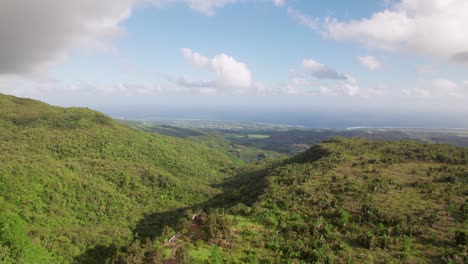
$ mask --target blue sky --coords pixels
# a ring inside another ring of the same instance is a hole
[[[80,106],[133,105],[211,106],[220,108],[238,105],[271,108],[277,107],[372,111],[389,111],[394,110],[423,111],[427,110],[466,113],[468,94],[468,36],[464,32],[467,21],[468,4],[462,0],[365,0],[359,1],[249,0],[114,0],[69,2],[21,0],[0,4],[0,24],[17,26],[0,26],[0,31],[7,41],[0,45],[0,92],[39,99],[55,104]]]

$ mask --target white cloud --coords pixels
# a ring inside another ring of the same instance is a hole
[[[375,13],[368,18],[343,22],[333,19],[327,19],[324,26],[326,34],[335,40],[352,40],[360,42],[368,46],[385,50],[419,54],[442,59],[468,62],[468,34],[466,34],[466,25],[468,25],[468,1],[464,0],[403,0],[382,11]]]
[[[385,92],[382,86],[370,89],[361,87],[358,80],[354,76],[337,74],[336,71],[331,71],[330,68],[313,60],[304,60],[303,63],[304,68],[307,72],[312,73],[312,78],[306,78],[308,77],[290,69],[289,78],[287,82],[280,91],[284,94],[298,96],[325,96],[358,97],[367,98],[375,96],[380,96],[386,93]],[[314,76],[314,74],[319,76],[324,74],[327,76],[331,75],[333,77],[339,76],[339,78],[318,78]],[[331,72],[334,74],[328,74]]]
[[[88,82],[79,82],[75,83],[67,84],[60,87],[56,87],[51,88],[57,92],[66,92],[74,94],[104,95],[105,96],[110,95],[133,96],[138,96],[153,95],[162,94],[164,91],[164,89],[158,85],[143,84],[133,83],[127,83],[101,84],[99,85]]]
[[[440,70],[436,65],[430,64],[424,64],[416,67],[416,72],[420,75],[426,76],[435,74],[440,72]]]
[[[186,48],[182,48],[181,51],[184,57],[189,60],[196,65],[204,67],[209,66],[210,62],[210,59],[198,53],[194,52],[190,49]]]
[[[181,51],[184,57],[190,61],[197,66],[206,68],[210,70],[215,73],[218,77],[217,86],[233,88],[240,90],[252,88],[253,84],[252,76],[250,71],[247,66],[243,63],[236,60],[232,57],[223,53],[217,55],[211,59],[208,58],[187,48],[182,48]]]
[[[119,26],[120,22],[130,16],[133,0],[99,0],[66,1],[46,0],[36,1],[16,0],[14,1],[0,1],[0,74],[24,74],[40,70],[42,66],[63,59],[71,49],[80,46],[102,47],[103,41],[116,35],[122,30]]]
[[[175,80],[175,83],[181,86],[186,87],[205,88],[210,88],[216,85],[213,81],[205,80],[195,80],[184,77],[180,77]],[[174,81],[171,79],[169,79],[169,81]]]
[[[368,87],[364,88],[360,85],[358,80],[353,76],[347,75],[345,80],[339,83],[336,89],[336,94],[341,95],[346,95],[352,97],[358,97],[365,98],[376,97],[388,94],[388,91],[386,90],[386,86],[382,85],[378,85],[377,87]]]
[[[317,85],[318,83],[308,78],[307,78],[301,74],[300,74],[293,70],[290,70],[289,75],[289,82],[291,85],[298,86],[304,86],[302,87]]]
[[[439,79],[433,79],[431,83],[432,85],[431,87],[434,92],[439,95],[445,95],[451,97],[459,98],[463,98],[464,96],[462,93],[461,89],[458,84],[450,80],[441,78],[437,78]]]
[[[225,54],[220,54],[215,56],[212,60],[211,64],[213,69],[226,85],[234,87],[242,88],[246,88],[250,87],[252,83],[252,79],[250,71],[244,63],[236,61],[234,58]]]
[[[445,98],[460,99],[464,99],[468,95],[468,91],[462,89],[461,85],[451,80],[443,78],[436,78],[429,81],[423,82],[423,84],[416,88],[412,89],[406,89],[402,90],[403,94],[407,96],[426,98],[442,99]]]
[[[359,95],[361,91],[361,88],[357,85],[352,83],[346,82],[344,82],[341,87],[341,88],[345,94],[352,97],[355,96]]]
[[[63,1],[53,0],[32,1],[28,0],[0,1],[0,75],[23,75],[44,70],[49,65],[64,60],[71,51],[77,48],[87,48],[113,50],[110,40],[124,31],[119,24],[130,16],[133,9],[137,3],[142,4],[148,3],[158,6],[174,3],[184,3],[194,10],[207,15],[213,15],[216,9],[240,1],[236,0],[98,0]]]
[[[213,88],[200,88],[199,92],[202,94],[207,95],[211,95],[209,96],[217,94],[217,89]]]
[[[237,0],[185,0],[185,1],[192,9],[202,13],[209,16],[214,15],[216,7],[217,8],[219,8],[225,6],[225,5],[235,3],[239,1]]]
[[[304,69],[313,76],[317,78],[318,79],[326,79],[343,80],[347,78],[344,75],[340,74],[335,70],[326,65],[322,64],[321,63],[311,59],[304,59],[302,63]]]
[[[325,86],[320,86],[319,89],[319,93],[322,95],[332,95],[332,94],[336,95],[329,87]]]
[[[289,13],[287,14],[296,20],[300,23],[311,29],[317,29],[317,26],[318,20],[311,19],[311,18],[305,15],[298,10],[292,8],[288,8],[287,12]]]
[[[229,4],[233,4],[239,2],[239,0],[133,0],[136,1],[140,1],[153,4],[159,7],[170,4],[182,3],[187,5],[193,10],[208,16],[214,15],[217,8],[221,8]]]
[[[364,66],[370,70],[373,71],[378,69],[381,68],[381,64],[379,60],[376,58],[372,56],[358,56],[357,58],[360,64]]]
[[[277,6],[283,6],[285,4],[286,0],[273,0],[274,5]]]

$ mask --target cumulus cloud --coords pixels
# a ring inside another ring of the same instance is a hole
[[[374,95],[378,95],[382,94],[376,91],[378,90],[363,89],[356,83],[348,81],[342,81],[335,83],[326,83],[311,85],[305,85],[303,84],[299,85],[292,82],[288,83],[284,92],[289,95],[304,96],[332,96],[361,97],[369,97]]]
[[[285,4],[286,0],[273,0],[274,5],[277,6],[283,6]]]
[[[379,69],[381,66],[381,65],[380,61],[376,58],[372,56],[358,56],[357,58],[360,64],[372,71]]]
[[[361,91],[361,89],[357,84],[346,82],[344,82],[341,87],[342,91],[347,95],[352,97],[355,96],[359,95]]]
[[[317,29],[318,20],[311,19],[311,18],[305,15],[301,12],[300,11],[293,8],[288,8],[287,12],[289,16],[305,26],[311,29]]]
[[[324,79],[341,80],[345,80],[346,78],[345,76],[339,73],[334,69],[333,69],[326,65],[322,64],[321,63],[311,59],[304,59],[302,63],[303,68],[309,73],[313,76],[318,79]]]
[[[289,82],[291,85],[298,86],[304,86],[302,87],[318,85],[320,83],[315,80],[311,80],[310,78],[308,78],[302,74],[298,73],[294,70],[290,70],[289,73]]]
[[[199,93],[206,95],[213,95],[217,94],[217,89],[213,88],[200,88],[199,91]]]
[[[119,23],[130,15],[133,0],[99,0],[66,1],[46,0],[36,1],[17,0],[13,1],[0,1],[0,74],[21,74],[33,72],[50,63],[64,58],[70,49],[79,46],[102,46],[103,41],[122,32]]]
[[[430,87],[432,91],[436,93],[436,95],[443,95],[451,97],[460,98],[464,98],[464,95],[462,90],[460,86],[456,83],[450,80],[442,78],[432,79],[431,85]]]
[[[167,5],[172,4],[185,4],[189,6],[193,10],[208,16],[215,15],[216,9],[221,8],[229,4],[233,4],[239,2],[239,0],[132,0],[138,2],[138,1],[146,3],[150,3],[158,7]]]
[[[57,92],[73,94],[88,95],[105,95],[138,96],[162,94],[164,90],[161,86],[157,85],[150,84],[134,83],[124,83],[102,84],[99,85],[84,81],[80,81],[75,83],[65,84],[56,85],[50,88]]]
[[[185,0],[185,1],[192,9],[202,13],[209,16],[214,15],[216,7],[217,8],[219,8],[225,6],[225,5],[235,3],[239,1],[237,0]]]
[[[215,86],[216,84],[215,82],[207,80],[195,80],[184,77],[178,77],[174,82],[179,85],[184,87],[195,88],[211,88]]]
[[[224,87],[234,88],[239,90],[243,90],[253,87],[253,82],[251,72],[245,64],[224,53],[216,55],[211,59],[198,53],[194,52],[190,49],[186,48],[182,48],[181,52],[185,58],[192,62],[194,65],[205,68],[215,73],[218,77],[217,86]]]
[[[382,86],[374,88],[362,88],[358,80],[354,76],[348,75],[343,75],[338,79],[329,79],[325,78],[319,79],[312,75],[299,73],[294,70],[290,70],[289,77],[287,82],[280,91],[284,94],[298,96],[331,96],[358,97],[367,98],[375,96],[380,96],[386,93]],[[312,63],[314,69],[324,67],[315,67],[316,63]],[[309,59],[304,61],[310,61]]]
[[[451,80],[443,78],[436,78],[429,81],[426,81],[419,87],[412,89],[406,89],[402,90],[403,94],[407,96],[419,97],[424,98],[434,98],[436,99],[447,98],[464,99],[468,93],[461,87],[462,85],[455,82]]]
[[[453,55],[451,59],[456,62],[467,63],[468,61],[468,51],[464,51],[466,52],[460,52]]]
[[[158,6],[174,3],[182,3],[187,5],[192,9],[207,15],[213,15],[216,9],[232,3],[238,2],[238,0],[98,0],[63,1],[51,0],[32,1],[28,0],[14,0],[10,1],[0,1],[0,75],[10,74],[21,75],[39,71],[52,63],[63,60],[71,50],[80,47],[106,49],[110,50],[113,46],[107,41],[123,32],[119,24],[130,16],[133,8],[138,3],[152,4]]]
[[[182,48],[181,51],[184,57],[189,60],[193,63],[198,66],[202,66],[204,67],[209,66],[210,62],[210,59],[196,52],[193,52],[191,49],[187,48]]]
[[[320,86],[319,89],[319,93],[322,95],[336,95],[336,93],[331,89],[327,86]]]
[[[468,34],[466,34],[466,25],[468,25],[468,1],[464,0],[401,0],[383,11],[375,13],[366,18],[344,22],[328,18],[324,26],[325,34],[336,40],[353,40],[375,48],[384,50],[419,54],[432,57],[463,62],[468,62]]]
[[[236,61],[234,58],[225,54],[220,54],[215,56],[212,60],[212,67],[218,76],[220,76],[224,83],[229,86],[242,88],[246,88],[250,87],[252,83],[252,79],[250,71],[244,63]]]
[[[330,96],[359,97],[366,98],[385,94],[383,87],[371,88],[362,88],[357,78],[351,75],[341,74],[328,66],[311,59],[304,59],[302,65],[305,73],[299,73],[294,70],[289,70],[289,77],[287,82],[280,91],[284,94],[298,96]]]

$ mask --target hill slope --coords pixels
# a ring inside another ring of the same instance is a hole
[[[256,164],[248,177],[239,177],[228,182],[231,186],[212,203],[207,203],[203,239],[210,246],[201,248],[197,242],[182,244],[193,258],[193,262],[222,257],[226,263],[455,263],[467,263],[467,233],[468,149],[446,145],[427,145],[409,141],[374,141],[362,139],[333,138],[322,143],[297,156],[277,164],[266,164],[261,171]],[[187,225],[187,239],[198,235],[190,231],[192,227]],[[200,250],[209,251],[204,258],[199,255]],[[217,203],[218,210],[211,209]]]
[[[105,115],[86,109],[54,107],[37,101],[0,95],[0,262],[13,263],[100,263],[106,260],[116,263],[158,263],[169,258],[173,249],[179,263],[331,263],[467,263],[467,242],[468,149],[446,145],[427,145],[409,141],[378,141],[338,138],[327,140],[292,158],[280,161],[268,160],[239,168],[239,161],[225,152],[188,140],[141,132],[116,122]],[[196,220],[189,220],[197,212]]]
[[[118,123],[104,115],[87,109],[55,107],[33,100],[0,95],[0,260],[27,263],[42,256],[43,262],[72,262],[75,257],[98,245],[96,255],[104,255],[111,251],[107,246],[117,246],[131,241],[133,227],[145,214],[183,207],[208,199],[220,191],[213,186],[227,176],[219,171],[234,165],[238,162],[221,152],[213,150],[206,146],[181,139],[141,132]]]
[[[242,209],[243,216],[260,225],[257,235],[241,236],[240,244],[246,244],[245,247],[259,247],[261,261],[271,261],[276,262],[280,260],[315,262],[387,263],[391,262],[428,263],[439,263],[443,261],[461,263],[467,260],[466,233],[468,181],[468,149],[445,145],[425,145],[410,141],[381,142],[359,139],[334,138],[322,143],[270,170],[261,180],[265,182],[265,191],[251,207]],[[257,237],[256,242],[248,237]]]

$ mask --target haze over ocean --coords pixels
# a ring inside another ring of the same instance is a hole
[[[124,119],[146,120],[165,119],[210,120],[257,123],[265,123],[298,126],[303,126],[309,128],[328,129],[326,128],[339,129],[345,129],[358,127],[381,128],[416,128],[439,129],[447,128],[462,129],[468,129],[468,119],[462,113],[456,114],[417,112],[380,112],[376,113],[368,112],[340,112],[329,110],[321,110],[311,111],[296,109],[259,109],[255,108],[239,109],[230,109],[216,110],[209,108],[184,109],[180,108],[174,109],[169,108],[139,107],[134,108],[118,107],[114,108],[110,107],[104,107],[100,109],[96,107],[100,110],[110,115],[115,118]]]

